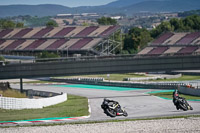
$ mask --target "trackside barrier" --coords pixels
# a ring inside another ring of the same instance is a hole
[[[14,98],[4,97],[0,97],[0,108],[3,109],[34,109],[46,107],[48,106],[57,104],[63,102],[67,100],[67,95],[68,94],[64,93],[63,94],[52,97],[36,99],[22,98]]]
[[[186,84],[180,83],[144,83],[146,82],[142,83],[129,83],[125,82],[127,83],[122,82],[100,81],[89,81],[77,80],[73,80],[59,79],[55,79],[51,78],[51,81],[60,82],[64,82],[78,84],[84,84],[93,85],[110,86],[125,87],[134,88],[138,88],[155,89],[176,89],[180,86],[186,86]]]
[[[196,89],[191,87],[185,86],[181,86],[179,90],[181,92],[179,93],[186,94],[196,96],[200,96],[200,89]]]
[[[73,78],[61,78],[62,79],[60,80],[65,80],[65,82],[70,81],[96,81],[101,82],[99,81],[104,81],[104,78],[93,78],[79,77],[75,78],[77,77]],[[55,80],[54,81],[56,80],[59,81],[60,79],[60,78],[51,78],[51,80]]]
[[[182,74],[178,74],[176,75],[163,75],[152,77],[142,77],[138,78],[140,77],[134,78],[125,78],[122,80],[127,81],[134,81],[147,80],[152,80],[165,79],[179,78],[182,77]]]

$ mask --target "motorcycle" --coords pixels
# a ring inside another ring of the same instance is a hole
[[[194,109],[190,106],[192,105],[189,105],[185,98],[179,97],[175,100],[173,100],[175,107],[176,105],[177,110],[180,109],[184,110],[182,111],[192,110]]]
[[[104,111],[105,114],[111,117],[122,116],[123,116],[127,117],[128,115],[128,113],[123,109],[121,107],[117,101],[110,100],[108,99],[104,99],[102,103],[101,107]]]

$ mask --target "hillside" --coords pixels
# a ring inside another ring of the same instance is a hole
[[[136,12],[177,12],[184,11],[195,10],[200,8],[200,1],[194,0],[170,0],[168,1],[148,1],[142,2],[123,8],[124,12],[127,12],[125,13],[130,14]]]
[[[71,8],[59,5],[43,4],[45,5],[10,5],[0,6],[0,17],[14,16],[23,15],[40,16],[51,16],[55,15],[59,13],[70,12],[68,11],[73,12],[73,9]]]
[[[14,16],[23,15],[40,16],[38,17],[45,16],[52,16],[61,13],[80,13],[91,12],[112,14],[117,13],[123,13],[129,15],[140,12],[176,12],[194,10],[200,9],[200,1],[198,0],[133,0],[117,0],[119,1],[112,2],[106,5],[100,6],[90,6],[80,7],[70,8],[65,6],[57,5],[52,5],[48,4],[42,5],[16,5],[0,6],[0,17]]]

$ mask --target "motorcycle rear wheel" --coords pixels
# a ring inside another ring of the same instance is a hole
[[[111,117],[116,117],[117,114],[115,110],[107,108],[106,110],[105,108],[105,113]]]
[[[179,102],[179,106],[183,111],[187,111],[188,110],[187,105],[180,103]]]

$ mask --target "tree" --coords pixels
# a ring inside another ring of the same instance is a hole
[[[60,56],[59,55],[54,53],[50,53],[46,51],[43,51],[42,53],[38,55],[38,58],[59,58]]]
[[[117,23],[117,21],[116,20],[109,17],[102,17],[98,19],[97,20],[98,24],[103,25],[116,25]]]
[[[196,15],[191,15],[193,16],[189,16],[182,20],[184,24],[184,26],[189,28],[191,31],[191,29],[194,30],[200,30],[200,16]]]
[[[0,61],[5,61],[5,58],[2,56],[0,56]]]
[[[149,31],[145,30],[147,29],[142,29],[135,27],[134,28],[133,27],[125,37],[124,41],[124,45],[123,50],[125,50],[130,51],[128,52],[132,54],[134,53],[141,49],[141,48],[145,48],[143,47],[147,46],[148,42],[150,42],[152,39],[150,34]]]
[[[173,18],[169,21],[171,25],[175,32],[176,31],[183,31],[184,30],[184,26],[182,20],[181,20],[177,18]]]
[[[166,21],[164,21],[154,29],[151,31],[151,36],[154,38],[158,37],[158,36],[164,32],[173,31],[174,31],[173,27],[171,26],[170,22]]]
[[[24,23],[19,22],[16,24],[16,28],[23,28],[24,27]]]
[[[3,29],[10,29],[15,28],[16,24],[12,21],[8,20],[4,20],[6,21],[3,21],[2,26]]]
[[[51,20],[52,21],[48,21],[46,24],[46,27],[58,27],[58,25],[55,21]]]

